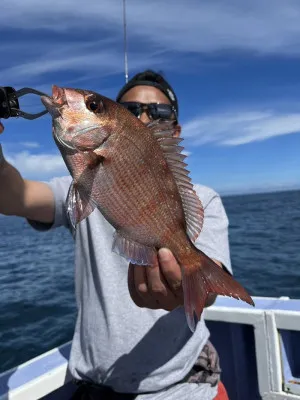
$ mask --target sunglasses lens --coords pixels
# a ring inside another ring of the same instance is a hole
[[[143,104],[136,102],[125,102],[121,104],[136,117],[140,117],[144,109],[147,113],[150,119],[156,120],[159,119],[163,119],[167,120],[171,118],[174,113],[174,112],[171,105],[167,104]]]
[[[167,104],[157,104],[156,106],[155,104],[156,111],[152,114],[156,114],[152,116],[155,119],[170,119],[173,113],[172,106]]]
[[[134,116],[139,117],[141,113],[141,107],[139,103],[129,102],[123,102],[125,103],[121,103],[127,110],[131,112]]]

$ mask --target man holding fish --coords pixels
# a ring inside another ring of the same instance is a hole
[[[181,129],[178,120],[178,104],[174,91],[162,76],[149,70],[135,76],[118,94],[116,103],[94,92],[54,87],[52,97],[43,97],[42,101],[52,116],[54,139],[70,172],[70,177],[56,178],[47,183],[24,180],[15,168],[0,157],[0,213],[24,217],[35,229],[43,231],[65,225],[75,236],[75,279],[78,313],[69,364],[70,372],[80,387],[73,399],[124,398],[149,399],[226,399],[227,395],[219,379],[219,368],[216,352],[208,341],[209,334],[202,316],[203,307],[211,305],[218,294],[236,297],[253,304],[249,294],[232,278],[228,239],[228,220],[220,198],[212,189],[199,185],[192,186],[179,146]],[[199,359],[207,359],[208,374]]]

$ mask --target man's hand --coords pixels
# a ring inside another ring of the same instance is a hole
[[[157,263],[153,266],[142,266],[131,264],[129,265],[128,280],[129,291],[132,299],[137,306],[153,309],[163,309],[170,311],[179,306],[183,305],[182,276],[180,267],[170,250],[166,249],[160,249],[158,253],[158,258]],[[206,303],[206,307],[207,307],[213,304],[216,298],[216,294],[210,294]],[[223,267],[221,263],[215,260],[214,261],[221,267]]]
[[[153,266],[142,266],[134,265],[130,263],[128,275],[128,282],[130,294],[133,300],[137,306],[153,309],[163,309],[170,311],[183,304],[183,295],[181,283],[182,277],[180,267],[173,255],[168,249],[160,249],[158,253],[158,258],[157,263]]]
[[[0,120],[0,134],[4,131],[4,127],[2,123],[1,122]]]

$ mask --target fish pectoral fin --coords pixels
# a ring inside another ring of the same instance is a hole
[[[107,160],[109,155],[109,150],[107,149],[96,149],[94,150],[85,152],[85,155],[87,166],[90,169],[94,169],[104,162],[104,160]]]
[[[104,157],[94,152],[96,151],[87,151],[89,152],[85,152],[84,154],[86,161],[87,168],[92,170],[99,166],[104,160]]]
[[[94,210],[96,206],[92,199],[90,199],[82,193],[79,192],[75,182],[73,181],[69,189],[67,200],[67,212],[68,218],[73,228],[76,229],[76,225],[81,221],[88,217]]]
[[[107,148],[98,148],[94,150],[93,149],[94,156],[98,157],[97,158],[102,160],[103,162],[106,159],[108,159],[110,154],[110,150]]]
[[[155,248],[146,246],[124,237],[120,232],[116,231],[114,235],[114,238],[112,247],[112,251],[127,259],[129,261],[134,264],[143,265],[154,265],[157,258],[157,252]]]

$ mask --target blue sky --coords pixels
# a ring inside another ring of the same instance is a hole
[[[222,193],[252,192],[294,188],[300,188],[300,14],[300,2],[296,0],[254,0],[243,2],[237,0],[153,1],[127,0],[128,48],[129,76],[145,68],[162,70],[179,97],[180,119],[183,129],[184,144],[189,155],[187,160],[193,181],[207,185]],[[1,4],[0,23],[0,85],[18,88],[29,86],[51,93],[51,84],[95,90],[113,99],[124,81],[122,0],[78,1],[3,0]],[[47,115],[37,121],[30,121],[11,119],[5,122],[6,130],[1,139],[6,157],[19,169],[25,178],[45,180],[66,174],[66,169],[52,138],[50,117]],[[20,101],[24,109],[33,112],[42,108],[38,98],[29,97]]]

